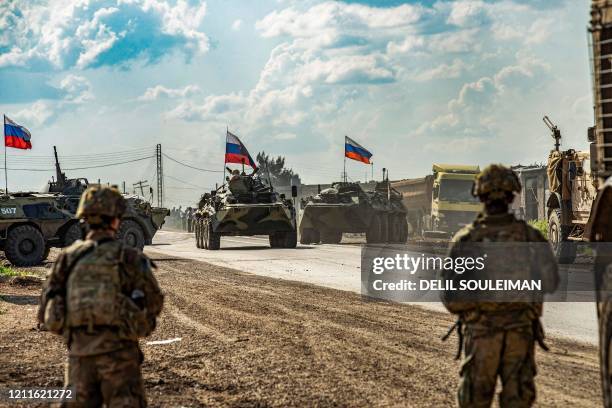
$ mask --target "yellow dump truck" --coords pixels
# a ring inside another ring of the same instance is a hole
[[[432,174],[422,178],[401,180],[392,183],[393,188],[402,193],[404,204],[408,211],[407,216],[411,236],[429,238],[449,238],[465,225],[471,223],[482,208],[481,203],[471,193],[476,175],[480,172],[479,165],[463,165],[433,164]]]

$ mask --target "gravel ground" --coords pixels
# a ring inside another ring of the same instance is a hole
[[[147,341],[182,339],[169,344],[155,345],[142,344],[146,359],[143,369],[150,405],[155,407],[206,406],[263,407],[270,406],[399,406],[430,407],[453,406],[459,366],[454,359],[456,337],[444,343],[439,340],[453,322],[451,316],[411,306],[368,301],[355,294],[306,284],[262,277],[194,261],[154,256],[159,267],[157,275],[167,300],[158,329]],[[36,304],[40,287],[0,282],[0,383],[4,386],[60,386],[63,378],[64,349],[59,339],[52,335],[35,329]],[[538,349],[538,406],[601,406],[596,348],[587,345],[552,338],[548,340],[551,351],[546,353]],[[48,265],[37,270],[41,275],[48,269]]]

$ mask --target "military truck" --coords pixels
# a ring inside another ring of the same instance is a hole
[[[266,185],[255,170],[251,175],[234,171],[232,175],[227,177],[227,183],[217,189],[203,195],[195,212],[195,224],[194,228],[197,248],[212,250],[220,250],[221,236],[245,236],[268,235],[270,246],[274,248],[295,248],[297,244],[296,213],[294,203],[283,194],[278,194],[271,185]],[[297,197],[297,189],[294,185],[292,189],[293,198]]]
[[[127,209],[119,228],[118,237],[129,245],[142,249],[146,245],[150,245],[155,234],[163,225],[169,212],[167,208],[152,207],[150,203],[137,195],[124,194],[127,204]],[[93,185],[85,178],[68,178],[61,170],[56,148],[54,145],[54,151],[56,171],[56,179],[49,182],[47,192],[53,193],[57,203],[57,207],[74,215],[77,209],[81,194],[88,186]],[[62,242],[63,246],[69,245],[82,235],[77,218],[73,219],[65,228],[70,232]]]
[[[585,240],[586,237],[584,233],[590,217],[592,206],[597,194],[596,180],[591,176],[590,151],[578,151],[570,149],[564,151],[560,150],[561,131],[546,115],[543,120],[550,130],[555,141],[555,146],[549,155],[547,166],[548,179],[550,194],[546,204],[548,216],[548,238],[551,243],[560,263],[572,263],[576,256],[577,242]]]
[[[344,233],[365,233],[367,243],[399,243],[407,241],[408,227],[406,221],[406,210],[402,203],[401,194],[394,189],[388,179],[383,176],[383,181],[376,184],[374,191],[365,191],[359,183],[343,181],[333,183],[330,188],[324,189],[314,196],[303,199],[303,211],[299,228],[301,244],[339,244]]]
[[[421,178],[400,180],[392,183],[392,186],[402,194],[404,206],[406,207],[410,236],[418,238],[433,238],[448,239],[464,226],[472,222],[478,213],[482,210],[482,206],[478,199],[472,195],[472,187],[475,179],[480,170],[477,165],[463,165],[433,164],[432,174]]]
[[[73,222],[74,218],[73,214],[58,207],[55,194],[29,193],[14,193],[0,196],[0,246],[5,253],[6,258],[15,266],[31,266],[39,264],[48,256],[51,247],[63,247],[68,242],[72,242],[80,237],[80,228]]]

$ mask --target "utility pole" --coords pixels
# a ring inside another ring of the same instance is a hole
[[[141,181],[134,183],[133,182],[134,191],[136,191],[136,188],[140,189],[141,195],[143,197],[145,197],[144,191],[144,187],[145,188],[151,187],[147,184],[149,182],[146,180],[143,181]]]
[[[158,207],[163,207],[163,200],[164,196],[163,187],[163,172],[162,151],[161,144],[157,144],[156,147],[157,180],[157,201]]]

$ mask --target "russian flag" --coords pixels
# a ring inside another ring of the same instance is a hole
[[[356,142],[347,136],[345,136],[345,157],[368,164],[370,164],[370,158],[372,157],[372,153],[371,153]]]
[[[20,149],[32,149],[31,140],[31,135],[29,131],[24,127],[16,123],[10,119],[4,115],[4,128],[5,146]]]
[[[228,131],[227,130],[226,137],[226,146],[225,163],[243,163],[248,165],[254,169],[258,169],[256,165],[249,153],[237,136]]]

